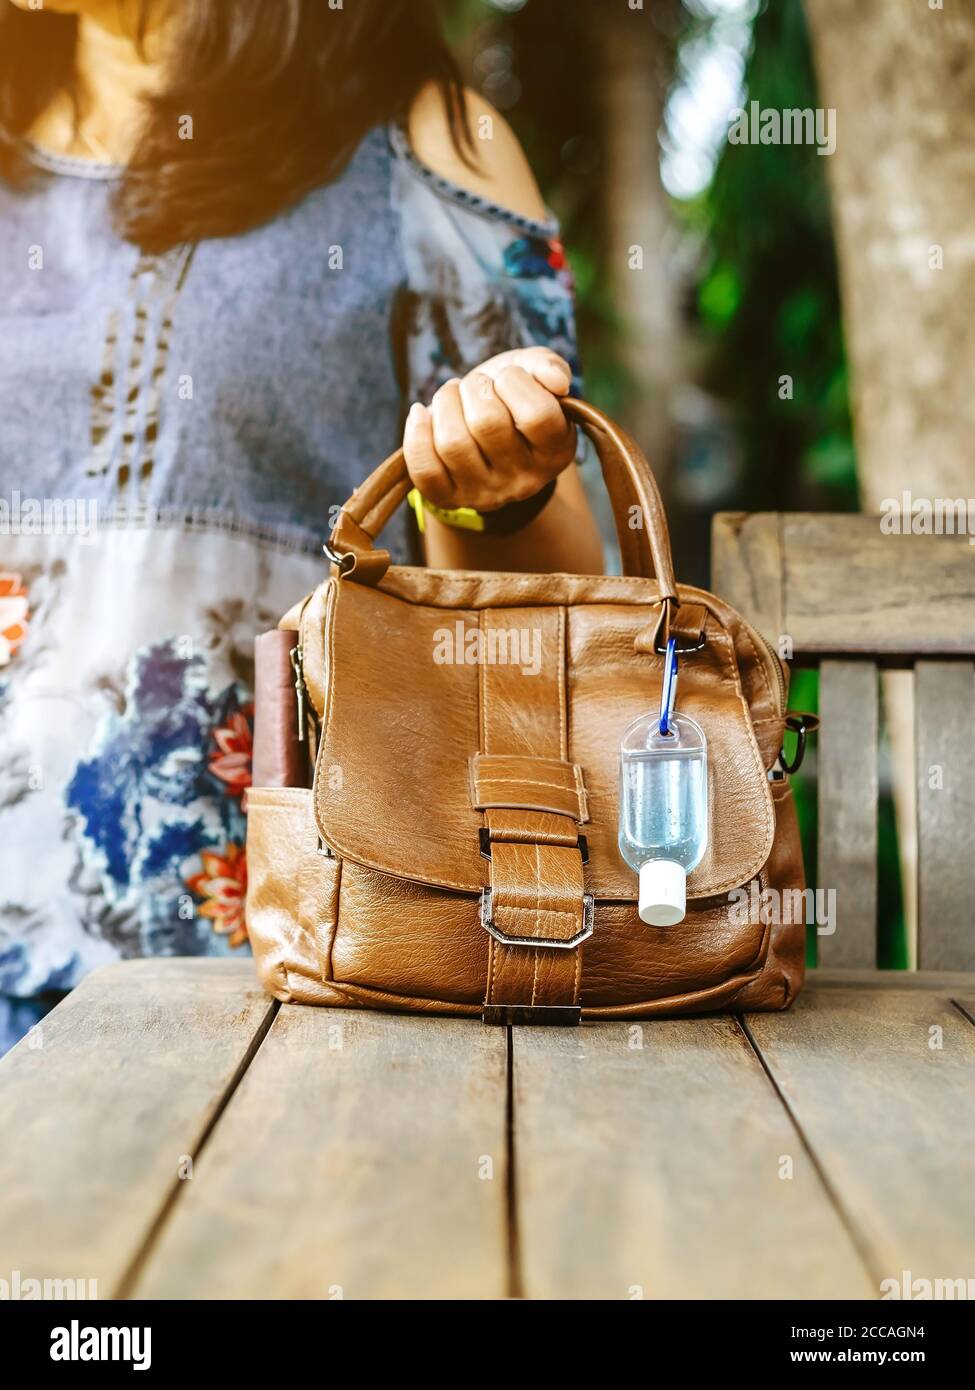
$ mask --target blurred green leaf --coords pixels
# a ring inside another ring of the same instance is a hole
[[[703,320],[710,327],[721,330],[733,320],[740,306],[743,286],[735,269],[731,264],[718,264],[701,282],[698,293],[698,305]]]
[[[824,297],[819,289],[812,285],[803,285],[796,292],[785,299],[780,309],[777,321],[778,331],[776,335],[783,349],[788,352],[803,352],[810,346],[820,325],[824,302]]]
[[[826,435],[817,440],[803,456],[803,467],[812,479],[825,487],[843,487],[856,483],[855,458],[851,441],[848,436]]]

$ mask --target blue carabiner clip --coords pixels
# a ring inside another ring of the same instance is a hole
[[[671,733],[670,722],[675,703],[678,665],[676,637],[668,637],[664,665],[659,722],[659,732],[665,736]]]

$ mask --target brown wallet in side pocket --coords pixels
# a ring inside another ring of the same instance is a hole
[[[297,697],[292,652],[297,642],[297,632],[274,629],[255,637],[255,704],[252,777],[253,785],[267,787],[303,787],[308,785],[308,761],[306,748],[299,738]]]

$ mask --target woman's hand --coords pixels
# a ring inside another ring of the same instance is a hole
[[[568,394],[572,375],[568,363],[548,348],[534,347],[504,352],[488,360],[460,380],[452,379],[438,390],[428,408],[416,402],[410,409],[404,432],[404,453],[410,477],[424,498],[440,508],[472,507],[486,512],[533,496],[572,463],[575,455],[575,428],[566,421],[559,400]]]

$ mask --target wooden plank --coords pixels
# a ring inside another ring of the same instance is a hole
[[[872,1297],[870,1282],[849,1237],[828,1198],[794,1128],[740,1028],[733,1019],[717,1017],[634,1024],[602,1023],[576,1030],[514,1029],[514,1105],[517,1226],[525,1295],[546,1298],[745,1298]]]
[[[818,788],[818,887],[835,893],[831,934],[817,934],[820,965],[868,968],[876,963],[878,746],[878,682],[876,666],[868,662],[824,661],[821,666],[819,703],[821,723],[817,752]]]
[[[712,529],[712,587],[774,642],[784,633],[792,639],[797,657],[873,654],[892,664],[911,665],[916,654],[965,656],[975,654],[975,609],[971,551],[968,535],[893,535],[882,532],[879,517],[829,513],[718,513]]]
[[[711,584],[713,591],[734,607],[778,649],[780,636],[784,634],[780,513],[717,513],[712,522]]]
[[[975,819],[975,666],[968,662],[918,661],[915,672],[915,738],[917,766],[919,964],[926,968],[946,970],[975,968],[975,855],[972,848],[972,831]]]
[[[492,1298],[508,1291],[506,1068],[506,1032],[463,1020],[284,1006],[223,1117],[135,1284],[135,1296],[177,1298]]]
[[[784,630],[793,638],[797,654],[872,654],[900,664],[910,664],[916,654],[972,656],[975,652],[975,583],[973,579],[973,554],[967,535],[915,535],[883,534],[878,517],[834,514],[783,514],[781,519],[784,574]]]
[[[23,1278],[97,1280],[98,1297],[111,1296],[178,1178],[180,1160],[194,1152],[274,1006],[257,984],[251,961],[145,960],[109,966],[93,973],[0,1063],[0,1272],[18,1270]]]
[[[813,985],[784,1015],[748,1015],[747,1025],[859,1242],[879,1288],[882,1279],[900,1279],[905,1270],[922,1279],[970,1277],[975,1273],[975,1030],[943,992],[912,989],[866,990],[857,987],[818,989]]]

